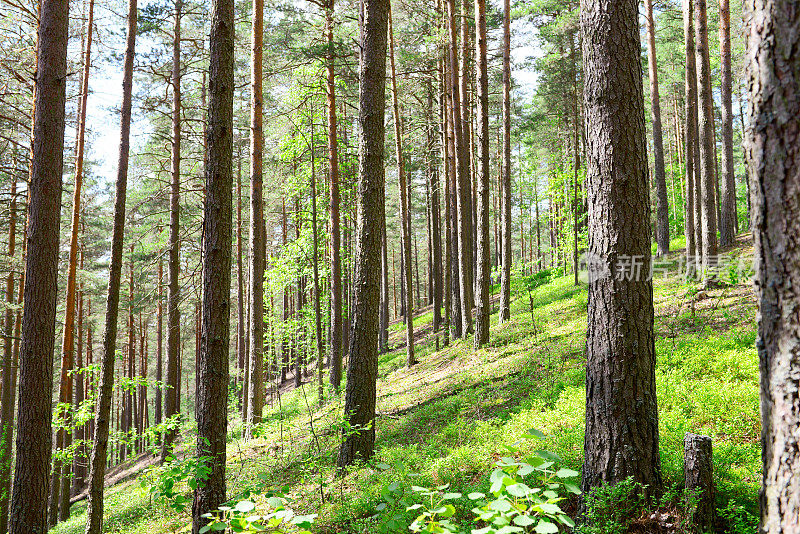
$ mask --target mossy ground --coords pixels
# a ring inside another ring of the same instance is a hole
[[[511,321],[499,327],[494,314],[489,346],[474,351],[471,340],[456,341],[436,352],[430,312],[417,316],[414,327],[427,332],[417,344],[418,365],[405,368],[404,331],[401,324],[392,325],[390,343],[395,349],[381,356],[378,389],[377,450],[375,462],[350,470],[345,477],[336,477],[335,459],[343,401],[327,392],[326,404],[319,410],[315,383],[284,394],[267,409],[257,440],[240,440],[241,422],[232,420],[228,452],[228,494],[233,500],[249,498],[262,506],[266,491],[281,488],[293,501],[293,507],[301,513],[318,513],[315,532],[376,532],[386,527],[387,518],[395,516],[401,521],[414,519],[397,506],[376,512],[383,490],[394,479],[422,486],[447,483],[466,494],[486,487],[490,468],[505,444],[517,443],[528,428],[540,429],[547,437],[541,442],[524,442],[522,447],[541,448],[557,453],[566,467],[581,468],[585,405],[584,380],[587,293],[584,286],[574,287],[571,277],[558,277],[527,294],[521,277],[515,280]],[[667,489],[681,490],[683,438],[687,430],[713,436],[717,506],[722,508],[731,502],[755,513],[760,475],[758,365],[754,344],[756,335],[755,304],[748,276],[722,274],[727,283],[716,289],[701,292],[678,275],[679,253],[668,256],[669,274],[654,279],[656,342],[661,461]],[[135,480],[107,490],[105,531],[111,533],[163,533],[184,531],[190,517],[151,500],[148,489]],[[82,532],[85,520],[85,502],[74,505],[71,519],[53,530],[58,534]],[[745,244],[731,251],[732,258],[747,266],[752,252]]]

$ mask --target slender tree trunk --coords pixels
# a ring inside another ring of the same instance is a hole
[[[730,27],[730,17],[729,0],[720,0],[719,7],[720,18],[719,29],[719,34],[721,61],[721,105],[722,153],[722,174],[720,182],[721,191],[720,206],[720,247],[727,247],[732,246],[737,224],[736,201],[736,191],[733,152],[733,125]]]
[[[447,195],[449,203],[449,218],[450,276],[449,291],[451,295],[450,304],[450,321],[453,337],[462,337],[463,328],[460,283],[460,265],[458,243],[458,231],[459,225],[457,215],[457,168],[454,117],[457,113],[453,111],[454,103],[452,91],[452,71],[453,67],[450,54],[446,54],[445,65],[445,77],[447,85],[445,110],[447,129],[447,156],[448,160]],[[449,26],[449,17],[445,24]]]
[[[800,77],[797,52],[800,40],[797,30],[800,18],[796,3],[788,0],[748,0],[747,7],[752,16],[748,29],[749,126],[746,132],[749,174],[752,178],[752,224],[756,255],[756,292],[759,302],[758,346],[761,380],[761,436],[763,471],[760,498],[760,532],[768,534],[794,534],[800,531],[800,451],[797,446],[800,411],[797,382],[800,375],[800,350],[796,342],[800,328],[797,312],[797,288],[800,282],[798,237],[800,233],[800,211],[797,201],[800,190]]]
[[[414,352],[414,331],[413,322],[414,308],[412,278],[410,222],[410,200],[408,194],[408,187],[403,156],[402,141],[403,131],[399,105],[395,63],[392,12],[390,7],[388,17],[389,55],[391,72],[392,100],[394,120],[396,152],[399,179],[400,215],[401,239],[403,267],[403,276],[405,291],[404,298],[405,310],[407,367],[412,367],[416,362]]]
[[[669,211],[665,171],[664,155],[658,75],[656,53],[655,24],[655,18],[653,10],[652,0],[645,0],[645,19],[647,31],[648,51],[648,68],[650,85],[651,105],[651,116],[653,135],[654,167],[654,178],[656,189],[656,199],[657,203],[656,216],[656,229],[657,257],[669,253]]]
[[[249,342],[248,416],[247,436],[251,437],[252,425],[261,423],[264,401],[263,362],[263,276],[265,264],[263,226],[263,124],[263,77],[262,73],[263,53],[263,0],[253,0],[251,74],[251,103],[250,146],[251,155],[250,180],[251,196],[250,200],[251,210],[249,239],[250,243],[249,303],[251,315],[248,328]]]
[[[650,262],[649,198],[638,16],[638,2],[634,0],[583,0],[581,16],[585,78],[584,110],[587,139],[587,176],[589,207],[589,253],[596,263],[589,285],[586,426],[584,448],[583,490],[589,491],[604,482],[617,482],[632,476],[650,494],[659,494],[662,483],[658,450],[658,417],[656,401],[652,282],[647,275]],[[641,258],[641,271],[622,278],[615,276],[617,263],[626,258]]]
[[[503,147],[503,153],[501,165],[501,193],[502,203],[501,214],[502,260],[501,287],[499,311],[499,322],[503,323],[510,319],[511,251],[511,147],[511,111],[510,92],[511,80],[510,57],[510,0],[504,0],[503,37],[503,97],[502,101]]]
[[[331,326],[330,381],[337,393],[341,387],[342,365],[342,290],[340,220],[340,210],[338,144],[335,81],[334,75],[335,63],[335,55],[333,33],[334,0],[330,0],[326,15],[326,33],[328,48],[327,67],[328,141],[328,149],[330,192],[330,211],[331,269],[330,275],[331,291]]]
[[[123,92],[121,111],[120,142],[114,211],[114,222],[106,308],[100,376],[95,407],[94,428],[94,439],[90,462],[86,534],[98,534],[102,533],[104,483],[106,467],[110,417],[113,390],[122,262],[122,252],[125,224],[125,210],[130,142],[133,67],[137,26],[137,0],[130,0],[128,8],[128,22],[122,86]]]
[[[388,14],[390,9],[389,0],[364,0],[363,40],[361,44],[359,103],[359,118],[361,125],[359,133],[360,154],[358,192],[356,196],[358,207],[357,235],[352,336],[348,363],[344,413],[350,428],[357,432],[347,434],[339,450],[338,464],[342,469],[359,459],[368,460],[374,454],[375,428],[376,384],[378,365],[377,353],[380,273],[381,220],[384,216],[384,152],[385,132],[383,119],[384,113]]]
[[[698,180],[698,171],[699,163],[698,159],[697,116],[697,82],[695,58],[693,0],[684,0],[683,10],[686,64],[685,85],[685,120],[686,124],[684,144],[685,148],[685,168],[686,190],[685,224],[684,229],[686,244],[687,279],[693,277],[701,270],[700,254],[702,247],[702,239],[697,239],[702,236],[699,230],[700,222],[696,216],[698,212],[696,201],[699,187]]]
[[[702,278],[705,284],[713,277],[711,270],[715,268],[717,257],[717,218],[715,184],[715,140],[710,66],[707,25],[706,0],[693,0],[695,20],[695,55],[697,68],[699,143],[699,163],[698,182],[701,199],[702,257]]]
[[[168,266],[167,332],[166,388],[164,406],[164,418],[169,419],[180,414],[180,375],[180,312],[179,308],[180,300],[180,192],[181,130],[181,68],[180,59],[181,23],[183,0],[175,0],[175,16],[173,34],[172,94],[172,138],[170,204],[170,226]],[[165,432],[161,453],[161,463],[170,452],[177,433],[173,430]]]
[[[433,328],[436,335],[436,345],[438,351],[438,333],[441,327],[442,289],[442,256],[440,202],[439,168],[434,156],[434,149],[436,141],[435,125],[436,110],[434,106],[433,87],[429,83],[428,88],[428,106],[430,121],[428,126],[429,178],[431,225],[431,265],[433,316]]]
[[[225,476],[229,358],[229,338],[232,234],[233,144],[234,38],[234,0],[213,0],[211,11],[208,124],[208,164],[205,171],[206,201],[204,211],[203,240],[203,275],[202,336],[197,365],[198,381],[196,390],[198,434],[197,452],[210,457],[210,472],[207,482],[195,490],[192,510],[193,518],[193,534],[197,534],[207,522],[202,515],[219,508],[226,500],[226,483]],[[251,327],[251,344],[258,345],[258,354],[260,358],[263,339],[254,335],[255,328]],[[261,270],[254,270],[253,279],[263,277],[263,264],[259,264]],[[250,215],[255,220],[261,210]],[[255,386],[251,377],[251,389]],[[251,357],[255,354],[251,346]],[[254,410],[251,404],[251,418]]]
[[[315,155],[313,109],[310,114],[311,126],[311,166],[310,187],[312,210],[312,274],[315,327],[315,355],[317,360],[318,382],[318,397],[319,407],[323,405],[324,397],[323,376],[324,362],[323,358],[324,348],[322,338],[321,311],[319,273],[319,253],[317,219],[317,195],[315,165]]]
[[[156,343],[156,387],[154,421],[156,426],[161,424],[163,419],[162,406],[163,392],[161,384],[163,379],[162,371],[163,367],[163,354],[162,350],[163,344],[163,259],[160,255],[158,269],[158,289]],[[158,235],[162,233],[159,225]]]
[[[236,211],[237,215],[236,224],[237,241],[236,248],[237,286],[237,324],[236,347],[237,359],[236,363],[237,373],[236,380],[239,386],[239,408],[241,412],[242,421],[248,421],[247,412],[249,399],[248,376],[244,370],[250,366],[244,362],[249,358],[245,348],[246,327],[245,320],[245,291],[244,270],[242,254],[243,245],[242,224],[242,201],[241,180],[242,176],[241,167],[241,150],[238,150],[237,165],[237,200]]]
[[[379,344],[380,352],[384,353],[388,352],[388,334],[389,312],[389,297],[388,256],[388,250],[385,219],[381,223],[381,230],[382,234],[381,241],[381,294],[379,336]]]
[[[17,454],[10,520],[11,532],[39,534],[47,531],[48,478],[52,454],[52,401],[53,369],[52,360],[54,346],[58,263],[65,118],[66,59],[67,52],[69,6],[67,0],[42,0],[40,10],[35,81],[35,100],[30,183],[28,241],[30,254],[26,267],[20,362],[19,403],[17,426]]]
[[[490,248],[489,193],[490,187],[489,142],[488,65],[487,54],[486,0],[476,0],[475,7],[477,85],[478,99],[477,130],[478,143],[477,204],[478,237],[477,256],[477,273],[476,322],[474,344],[479,349],[489,341],[490,305]]]
[[[0,534],[6,534],[8,530],[8,515],[10,499],[10,477],[12,461],[13,448],[12,448],[16,378],[13,348],[14,340],[14,322],[15,314],[13,308],[16,299],[15,286],[15,272],[13,268],[16,245],[17,178],[14,174],[11,179],[10,203],[8,221],[9,226],[7,251],[9,268],[9,272],[6,279],[6,301],[8,305],[5,315],[3,350],[2,389],[0,404],[1,428],[0,455]]]

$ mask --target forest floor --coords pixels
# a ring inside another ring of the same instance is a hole
[[[404,327],[400,322],[391,325],[390,352],[380,356],[378,391],[377,448],[375,461],[350,470],[343,478],[335,474],[343,400],[327,391],[324,407],[319,410],[315,377],[302,388],[286,392],[265,411],[265,419],[253,441],[241,440],[241,421],[231,420],[228,449],[228,494],[233,502],[249,499],[265,510],[268,496],[279,490],[299,514],[318,514],[312,530],[319,533],[403,532],[418,512],[406,512],[405,505],[387,497],[402,491],[413,501],[412,485],[427,487],[450,484],[449,492],[487,491],[492,464],[513,444],[524,452],[544,449],[560,456],[559,466],[581,469],[585,405],[585,347],[587,294],[585,285],[575,287],[570,276],[555,278],[528,292],[523,277],[514,280],[511,321],[499,327],[493,314],[490,345],[476,352],[470,339],[436,350],[430,310],[415,318],[415,329],[424,333],[417,342],[417,366],[405,368]],[[654,283],[660,451],[667,496],[662,503],[667,506],[682,501],[684,434],[688,431],[710,435],[714,440],[714,475],[719,532],[754,532],[760,472],[758,364],[756,350],[756,304],[750,283],[752,248],[743,238],[727,254],[729,264],[722,270],[720,287],[703,291],[683,279],[681,253],[673,253],[659,263]],[[190,503],[183,512],[151,496],[150,485],[159,476],[157,471],[142,471],[141,476],[106,489],[105,533],[167,533],[188,531]],[[86,503],[75,503],[71,518],[52,531],[61,534],[84,532]],[[466,498],[453,501],[459,511],[453,519],[468,532],[472,520],[460,511],[473,508]],[[520,439],[531,427],[545,434],[542,440]]]

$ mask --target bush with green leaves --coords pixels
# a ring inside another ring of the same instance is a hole
[[[142,485],[150,487],[150,494],[153,499],[164,501],[173,509],[179,512],[185,511],[187,505],[191,503],[191,498],[186,496],[186,491],[182,484],[185,482],[189,489],[193,491],[199,487],[203,487],[211,473],[211,456],[200,456],[190,455],[180,459],[171,456],[167,458],[164,464],[150,468],[142,479]]]
[[[575,530],[576,534],[623,534],[627,532],[632,522],[648,505],[642,486],[630,477],[624,480],[611,484],[605,483],[595,488],[585,496],[585,513],[582,521]]]
[[[316,514],[306,515],[298,515],[289,507],[285,498],[278,496],[273,496],[266,499],[270,509],[264,513],[256,513],[256,505],[251,501],[241,501],[232,506],[222,506],[214,513],[203,514],[204,518],[208,519],[208,524],[200,528],[200,534],[225,531],[229,532],[247,534],[269,533],[276,534],[312,534],[309,530],[317,516]]]

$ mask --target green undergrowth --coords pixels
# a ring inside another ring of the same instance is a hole
[[[415,328],[428,333],[416,344],[418,364],[409,370],[405,365],[404,330],[401,323],[391,325],[389,353],[381,355],[378,388],[377,451],[375,461],[349,470],[344,478],[336,475],[336,452],[341,433],[342,399],[326,389],[326,405],[319,410],[315,382],[271,400],[256,440],[242,441],[240,421],[232,420],[228,451],[228,493],[233,501],[251,499],[260,510],[271,493],[279,489],[298,513],[317,514],[313,532],[403,532],[417,515],[398,503],[400,494],[413,501],[420,498],[410,486],[432,487],[449,484],[447,492],[488,492],[491,467],[506,451],[505,445],[518,447],[522,454],[542,449],[558,454],[559,466],[579,470],[582,462],[585,403],[585,341],[587,298],[585,286],[575,287],[570,277],[541,276],[535,279],[516,276],[511,321],[499,326],[493,314],[490,344],[474,351],[471,339],[452,341],[447,348],[430,332],[431,312],[416,317]],[[760,472],[758,372],[755,338],[755,303],[746,280],[725,280],[718,289],[701,291],[673,273],[655,278],[657,377],[662,468],[666,487],[674,496],[682,495],[683,434],[690,431],[714,437],[714,464],[721,532],[753,532]],[[108,490],[106,502],[106,533],[180,532],[188,526],[189,516],[151,498],[148,488],[135,481]],[[83,532],[85,503],[75,504],[72,518],[55,529],[58,534]],[[468,533],[472,517],[459,512],[451,519]],[[531,427],[542,431],[544,439],[521,439]],[[471,510],[467,497],[454,500],[455,510]],[[681,261],[675,253],[665,260],[675,269]]]

